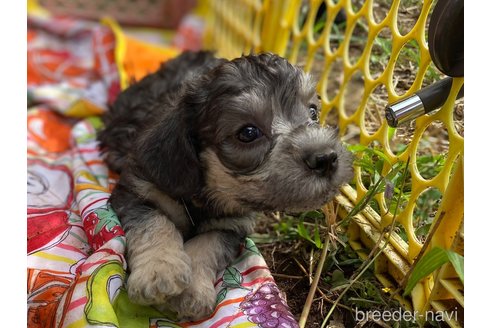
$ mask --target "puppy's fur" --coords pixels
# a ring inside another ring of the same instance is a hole
[[[127,237],[127,259],[130,271],[127,286],[129,297],[139,304],[163,305],[177,312],[180,318],[197,319],[208,315],[213,311],[216,297],[213,284],[217,274],[235,257],[244,238],[253,231],[255,212],[278,210],[300,211],[320,207],[336,194],[339,187],[352,178],[352,158],[339,142],[336,129],[321,127],[317,121],[318,98],[315,91],[315,85],[308,76],[282,58],[272,54],[249,55],[230,61],[216,58],[209,52],[186,52],[162,66],[159,70],[122,92],[104,118],[105,128],[98,136],[109,167],[120,174],[120,179],[113,192],[110,201],[121,221]]]

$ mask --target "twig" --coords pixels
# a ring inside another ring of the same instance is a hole
[[[317,286],[316,290],[320,293],[322,298],[330,303],[332,303],[332,305],[335,301],[331,299],[318,287]],[[352,312],[355,313],[355,310],[343,304],[341,304],[337,305],[342,308]]]
[[[300,268],[306,276],[309,276],[309,274],[302,264],[295,258],[294,259],[294,260],[296,263]]]
[[[277,277],[289,279],[302,279],[305,277],[300,276],[296,276],[284,274],[278,273],[272,273],[272,276]]]
[[[315,275],[304,306],[300,317],[299,324],[300,328],[302,328],[305,326],[312,304],[313,300],[319,281],[326,258],[328,250],[328,246],[330,242],[330,235],[331,234],[327,233],[325,239],[320,260],[317,267]],[[334,215],[333,202],[332,202],[327,205],[325,205],[322,209],[325,214],[325,217],[328,219],[330,215]]]
[[[389,232],[388,237],[385,241],[384,245],[381,247],[377,244],[373,247],[378,247],[379,251],[374,256],[366,265],[353,280],[351,280],[349,284],[342,292],[337,298],[333,304],[321,325],[321,328],[325,327],[328,320],[342,298],[354,284],[357,281],[379,256],[384,250],[388,244],[390,240],[391,233],[392,233],[396,224],[396,217],[397,211],[399,207],[403,192],[403,188],[400,188],[401,192],[400,190],[395,208],[395,212],[393,213],[393,217],[391,227]],[[403,175],[402,184],[404,184],[408,170],[409,158],[407,161]]]
[[[314,254],[314,250],[315,249],[311,248],[309,260],[309,281],[310,285],[312,284],[313,280],[312,274],[313,270]]]

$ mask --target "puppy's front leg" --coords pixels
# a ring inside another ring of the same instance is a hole
[[[190,283],[191,273],[190,259],[183,247],[183,240],[181,234],[167,217],[157,210],[151,210],[137,219],[126,222],[127,256],[130,273],[127,284],[128,295],[131,300],[139,304],[148,305],[162,304],[170,297],[180,294]]]
[[[213,312],[216,301],[216,294],[214,286],[218,273],[226,268],[239,252],[239,247],[247,235],[253,231],[254,221],[249,218],[235,219],[231,218],[229,219],[215,220],[205,229],[218,228],[222,225],[219,221],[226,220],[241,222],[230,230],[212,230],[204,232],[187,241],[184,246],[186,253],[190,256],[193,275],[189,287],[184,290],[182,294],[169,300],[168,304],[171,309],[177,312],[179,317],[192,320],[196,320],[204,318],[208,316]],[[231,222],[227,222],[223,226],[229,228]]]

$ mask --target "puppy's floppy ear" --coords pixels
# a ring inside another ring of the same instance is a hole
[[[198,147],[193,137],[193,130],[195,118],[197,114],[193,109],[183,105],[182,101],[178,101],[173,108],[164,110],[164,116],[139,138],[135,151],[138,157],[134,159],[143,177],[156,185],[159,189],[175,198],[190,197],[201,189],[202,177],[200,163],[198,157]],[[168,103],[166,105],[174,106]]]

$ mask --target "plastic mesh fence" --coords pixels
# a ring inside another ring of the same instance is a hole
[[[322,101],[322,120],[327,124],[337,124],[344,141],[352,145],[366,165],[356,166],[354,184],[344,187],[338,201],[342,206],[341,217],[347,214],[347,210],[362,200],[378,178],[394,174],[394,165],[408,162],[408,178],[400,184],[387,184],[385,192],[378,193],[370,205],[351,221],[348,228],[351,246],[365,257],[364,249],[372,248],[383,234],[390,238],[388,246],[384,250],[384,257],[376,261],[375,272],[380,281],[394,292],[405,287],[412,264],[426,252],[437,246],[463,254],[464,241],[463,222],[463,101],[455,99],[464,82],[464,78],[454,78],[450,94],[445,104],[439,110],[420,117],[413,122],[397,128],[389,127],[384,117],[385,106],[412,94],[427,85],[444,77],[431,61],[427,43],[427,29],[434,4],[431,0],[373,1],[239,0],[235,1],[207,0],[202,3],[207,8],[206,15],[207,20],[206,43],[221,56],[232,58],[243,53],[269,51],[283,56],[318,78],[318,91]],[[451,265],[446,264],[415,286],[410,297],[396,296],[404,306],[422,312],[430,310],[464,312],[464,287]],[[445,318],[452,327],[460,326],[461,319],[455,315]],[[398,193],[403,190],[398,210],[394,199],[387,194]],[[396,217],[396,227],[389,237],[387,230]]]

